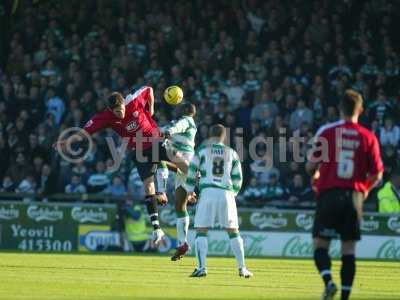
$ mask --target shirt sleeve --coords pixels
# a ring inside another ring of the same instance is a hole
[[[89,134],[91,135],[107,127],[108,125],[108,123],[101,115],[97,114],[95,116],[86,123],[83,129]]]
[[[150,95],[151,87],[147,86],[143,86],[138,90],[133,93],[129,94],[125,97],[125,105],[129,105],[131,102],[135,101],[140,105],[144,107],[145,107],[147,103],[150,99]]]
[[[231,177],[233,190],[236,196],[238,194],[242,186],[243,179],[241,163],[240,162],[238,155],[235,152],[232,163]]]
[[[186,188],[188,192],[193,192],[195,188],[196,184],[196,177],[198,176],[198,172],[200,163],[200,159],[198,154],[196,151],[196,153],[193,157],[189,165],[189,166],[186,183]]]
[[[372,137],[371,142],[372,140],[371,147],[369,153],[369,160],[368,160],[370,164],[369,169],[369,174],[371,175],[375,175],[379,173],[384,171],[384,166],[381,157],[380,151],[380,147],[377,139],[375,135],[371,133]]]

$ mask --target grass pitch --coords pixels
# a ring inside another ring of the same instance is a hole
[[[208,258],[209,274],[207,278],[188,278],[194,267],[195,262],[193,257],[187,257],[179,262],[172,262],[165,256],[84,255],[38,254],[25,254],[3,253],[0,257],[0,300],[117,300],[150,299],[154,300],[183,299],[199,300],[204,299],[237,299],[246,300],[259,299],[318,300],[322,290],[322,283],[315,270],[311,260],[247,259],[248,269],[254,272],[255,277],[251,279],[239,279],[233,258]],[[372,300],[385,299],[400,299],[400,264],[395,262],[372,262],[364,261],[358,263],[357,275],[351,300],[368,299]],[[334,262],[333,270],[338,283],[338,263]]]

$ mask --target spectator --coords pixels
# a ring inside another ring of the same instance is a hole
[[[10,176],[4,176],[1,187],[0,188],[0,192],[4,192],[9,193],[14,192],[15,188],[15,185]]]
[[[385,95],[381,92],[380,92],[376,101],[372,103],[370,107],[368,108],[369,110],[369,118],[371,122],[374,120],[378,120],[379,124],[383,126],[384,120],[385,118],[392,115],[392,112],[393,108],[389,101],[387,99]]]
[[[305,184],[303,176],[300,174],[295,174],[288,188],[289,197],[288,200],[290,203],[295,205],[304,202],[311,202],[313,199],[313,193],[310,186],[306,185]]]
[[[109,194],[113,196],[120,197],[125,196],[127,193],[126,188],[123,181],[121,177],[117,175],[118,176],[114,176],[112,180],[112,184],[104,191],[104,193]]]
[[[257,179],[254,176],[252,179],[251,177],[249,184],[244,190],[242,194],[242,196],[245,201],[244,203],[248,205],[259,205],[263,194],[262,186],[258,185]]]
[[[378,67],[374,62],[374,57],[371,55],[369,55],[368,54],[366,63],[361,67],[360,72],[365,76],[372,79],[378,75]]]
[[[378,194],[379,208],[379,212],[384,213],[400,213],[400,170],[396,169],[392,174],[390,180],[385,183],[383,187],[379,190]]]
[[[144,78],[153,84],[156,84],[164,74],[163,70],[159,66],[158,62],[155,58],[154,60],[152,60],[150,64],[150,68],[148,69],[144,75]]]
[[[87,184],[88,188],[88,192],[93,193],[97,193],[102,192],[106,189],[110,182],[109,178],[108,177],[105,173],[105,165],[103,161],[100,161],[96,163],[95,172],[91,175],[89,177]]]
[[[229,79],[228,84],[228,86],[222,91],[227,95],[229,102],[229,104],[232,110],[234,110],[238,108],[240,104],[242,98],[244,94],[244,91],[238,79],[237,75],[232,72],[232,74]]]
[[[270,174],[268,183],[266,185],[262,190],[263,199],[267,201],[279,200],[283,200],[286,195],[286,190],[279,184],[278,177],[276,174],[272,173],[273,174]]]
[[[47,109],[47,113],[49,113],[53,115],[55,119],[56,124],[60,124],[61,120],[62,117],[65,111],[65,107],[64,103],[61,99],[61,98],[56,96],[54,89],[50,88],[48,91],[47,96],[47,101],[46,105]]]
[[[393,124],[393,122],[392,118],[388,117],[387,117],[384,122],[384,126],[380,128],[379,137],[380,142],[382,146],[385,146],[390,145],[396,148],[399,144],[400,138],[400,129],[398,126]]]
[[[243,85],[243,90],[246,92],[253,92],[253,93],[259,90],[260,88],[260,83],[258,79],[256,77],[255,73],[251,71],[250,71],[246,73],[246,80]]]
[[[268,183],[270,179],[272,174],[279,178],[280,173],[278,169],[273,166],[273,159],[270,153],[267,153],[264,147],[261,146],[256,149],[257,158],[250,164],[250,168],[253,176],[256,178],[259,185],[263,185]]]
[[[70,194],[81,194],[86,193],[86,187],[81,183],[81,179],[80,176],[76,175],[72,175],[71,180],[71,181],[65,188],[65,193]]]
[[[146,225],[146,221],[143,209],[140,205],[134,205],[132,208],[130,205],[126,205],[125,208],[125,217],[124,215],[125,230],[127,238],[135,252],[145,252],[146,248],[149,238],[149,230]]]
[[[327,109],[327,115],[326,119],[327,123],[329,123],[337,121],[339,118],[337,108],[333,106],[329,106]]]
[[[36,191],[37,184],[36,182],[33,175],[31,174],[29,174],[20,182],[15,190],[15,192],[20,193],[27,194],[25,193],[34,194]],[[30,198],[29,198],[27,199],[32,199]]]
[[[214,81],[208,85],[206,96],[209,98],[211,104],[214,106],[216,106],[219,102],[221,94],[220,93],[218,90],[218,82]]]
[[[117,171],[115,166],[114,163],[113,159],[110,158],[106,160],[106,169],[105,173],[111,181],[115,172]]]
[[[31,172],[31,168],[29,166],[25,156],[23,153],[18,153],[15,159],[14,163],[12,163],[7,173],[13,179],[11,180],[17,184],[18,184],[24,179],[26,179],[28,174]]]
[[[90,174],[88,169],[82,161],[79,162],[73,166],[72,171],[73,174],[77,175],[81,178],[81,182],[85,185],[87,182],[89,178]]]
[[[38,182],[38,193],[44,195],[42,196],[47,196],[53,194],[57,192],[57,177],[56,175],[48,164],[44,164],[42,167],[40,179]]]
[[[238,121],[238,127],[241,127],[245,129],[249,129],[251,121],[251,110],[252,112],[251,103],[248,97],[245,95],[242,99],[240,107],[236,110],[236,118]]]
[[[271,98],[266,92],[261,95],[261,99],[259,103],[253,107],[251,115],[251,119],[259,122],[263,121],[264,122],[268,121],[265,118],[266,114],[271,120],[267,123],[272,123],[275,117],[278,113],[278,109],[277,105],[273,102]]]
[[[42,168],[44,163],[43,158],[39,157],[41,156],[36,156],[33,160],[33,174],[35,177],[36,182],[39,182],[40,178],[40,177],[42,174]]]
[[[300,99],[297,104],[297,108],[290,116],[290,122],[289,126],[292,131],[298,128],[299,128],[302,123],[307,123],[311,126],[313,126],[313,113],[310,109],[306,107],[305,101],[302,99]]]
[[[385,170],[384,175],[384,179],[387,179],[388,175],[394,170],[398,167],[400,167],[398,161],[396,149],[391,145],[386,145],[388,146],[383,147],[381,154]]]
[[[38,143],[38,137],[37,135],[32,133],[32,134],[29,135],[29,150],[30,158],[32,159],[38,157],[42,158],[42,159],[47,161],[47,153],[46,148]]]
[[[139,201],[144,199],[145,195],[144,187],[141,180],[138,172],[136,167],[133,167],[131,171],[129,177],[128,190],[133,199],[135,199]]]
[[[344,75],[350,77],[352,76],[352,72],[350,68],[346,63],[346,59],[344,55],[339,55],[338,58],[337,63],[329,72],[329,77],[331,81],[331,84],[335,85],[340,77]]]

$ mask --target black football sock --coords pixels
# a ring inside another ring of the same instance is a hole
[[[327,249],[321,248],[319,248],[314,251],[314,258],[315,264],[324,282],[325,286],[332,282],[331,269],[331,260]]]
[[[147,195],[145,199],[145,202],[147,209],[148,214],[150,218],[151,223],[153,226],[154,230],[159,229],[160,227],[158,217],[158,212],[157,201],[154,195]]]
[[[348,300],[351,292],[353,281],[355,276],[356,266],[355,261],[355,257],[352,253],[352,255],[343,255],[342,258],[341,277],[342,290],[341,291],[341,300]]]

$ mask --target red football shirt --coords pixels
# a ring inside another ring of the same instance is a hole
[[[150,87],[144,86],[134,93],[125,97],[125,117],[121,119],[115,116],[113,112],[109,109],[103,111],[98,113],[88,121],[84,127],[84,130],[90,134],[92,134],[104,128],[112,128],[121,138],[129,138],[128,147],[132,149],[140,148],[141,144],[143,149],[147,149],[151,147],[152,143],[160,138],[160,133],[156,123],[153,119],[148,110],[147,105],[150,98]]]
[[[315,137],[315,146],[311,156],[320,160],[319,168],[320,176],[316,183],[318,193],[331,188],[349,188],[361,192],[367,192],[367,176],[375,175],[383,171],[383,165],[380,154],[379,144],[375,135],[369,130],[357,123],[352,123],[341,120],[321,127],[318,131]]]

